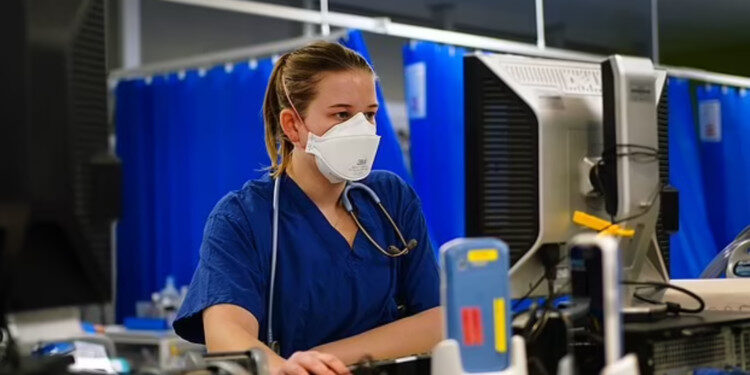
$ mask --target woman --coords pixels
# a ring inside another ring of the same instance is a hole
[[[373,70],[361,55],[336,43],[318,42],[282,56],[273,68],[264,102],[265,141],[271,164],[269,175],[245,184],[241,190],[229,193],[215,206],[206,223],[200,261],[186,299],[173,328],[185,339],[206,344],[209,351],[229,351],[260,347],[267,352],[273,374],[347,374],[346,366],[367,357],[388,358],[429,351],[441,337],[438,270],[419,201],[413,190],[394,174],[370,170],[380,137],[375,134],[375,115],[378,108]],[[359,181],[382,198],[383,209],[392,217],[393,224],[363,187],[343,193],[350,181]],[[344,196],[350,198],[354,216],[341,203]],[[272,341],[279,343],[279,355],[271,349]],[[274,267],[274,232],[278,237]],[[278,198],[278,210],[274,211],[274,197]],[[279,220],[274,226],[274,212]]]

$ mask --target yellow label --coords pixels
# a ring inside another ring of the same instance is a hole
[[[506,323],[505,308],[505,302],[504,298],[498,298],[493,301],[494,310],[495,344],[496,351],[500,353],[505,353],[507,350]]]
[[[496,261],[498,258],[498,251],[495,249],[478,249],[474,250],[470,250],[467,255],[468,261],[472,263],[484,263]]]

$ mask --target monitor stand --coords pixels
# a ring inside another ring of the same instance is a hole
[[[626,253],[632,254],[631,263],[623,268],[623,280],[647,282],[670,283],[669,274],[657,241],[656,235],[652,234],[649,242],[637,237],[640,228],[636,228],[636,236],[629,242]],[[653,321],[666,317],[667,312],[667,306],[653,304],[641,301],[635,298],[635,293],[654,300],[663,300],[665,289],[655,289],[654,287],[633,285],[623,285],[623,317],[626,322]],[[629,248],[635,248],[631,252]]]

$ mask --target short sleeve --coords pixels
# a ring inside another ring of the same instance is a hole
[[[402,297],[409,315],[415,314],[429,309],[439,305],[439,271],[431,239],[429,237],[426,221],[421,208],[421,204],[415,192],[408,186],[403,187],[408,190],[404,201],[405,207],[402,212],[401,219],[404,234],[408,239],[415,238],[418,242],[418,246],[403,258],[403,262],[400,266],[401,282],[400,289]]]
[[[188,293],[173,326],[179,336],[191,342],[205,343],[202,313],[208,307],[219,304],[231,304],[239,306],[252,313],[259,322],[264,320],[266,312],[265,302],[266,278],[260,257],[254,245],[251,229],[247,220],[242,220],[238,216],[231,216],[216,208],[207,221],[200,251],[200,260],[188,290]]]

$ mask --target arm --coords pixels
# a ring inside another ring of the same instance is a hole
[[[285,360],[277,354],[258,339],[259,324],[256,318],[248,311],[238,306],[229,304],[219,304],[207,308],[202,315],[206,346],[209,352],[243,351],[252,348],[261,348],[266,354],[271,372],[275,373]]]
[[[331,354],[340,359],[347,364],[352,364],[358,362],[364,357],[369,355],[375,359],[395,358],[408,355],[429,352],[442,338],[442,307],[435,307],[415,315],[405,318],[396,321],[351,337],[323,345],[313,349],[325,353]]]
[[[311,351],[295,353],[286,361],[258,339],[259,324],[256,318],[248,311],[238,306],[229,304],[218,304],[205,309],[202,315],[206,345],[209,352],[234,351],[242,351],[252,348],[259,348],[263,350],[268,358],[269,370],[271,374],[305,375],[309,373],[319,375],[347,374],[348,371],[342,362],[333,355]]]
[[[254,246],[251,227],[237,207],[235,200],[230,196],[220,202],[208,218],[201,247],[201,257],[189,290],[174,325],[175,331],[182,337],[190,341],[201,343],[205,342],[209,351],[241,351],[259,347],[267,356],[270,369],[274,375],[330,375],[348,373],[344,364],[330,354],[311,352],[296,352],[287,360],[282,359],[259,340],[259,320],[266,314],[264,300],[267,273],[260,265],[267,263]]]

